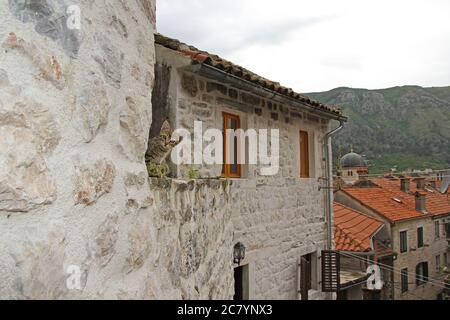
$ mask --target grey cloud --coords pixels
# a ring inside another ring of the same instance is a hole
[[[196,46],[201,49],[227,56],[248,46],[273,46],[282,44],[294,32],[305,29],[317,24],[329,21],[336,17],[330,16],[302,17],[286,19],[282,17],[275,17],[270,21],[260,19],[256,16],[252,16],[243,10],[241,1],[221,1],[217,0],[205,1],[192,1],[166,0],[159,10],[158,23],[158,31],[168,36],[175,37],[182,41]]]

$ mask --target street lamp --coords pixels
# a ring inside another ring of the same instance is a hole
[[[235,244],[233,252],[234,262],[234,263],[239,265],[241,261],[245,258],[245,251],[246,249],[244,245],[240,242],[239,242]]]

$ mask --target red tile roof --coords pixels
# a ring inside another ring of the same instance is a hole
[[[338,203],[334,203],[334,236],[336,249],[342,251],[367,252],[372,250],[371,240],[374,235],[382,226],[383,222],[368,216]]]
[[[181,42],[178,40],[166,37],[160,34],[155,34],[155,43],[165,47],[179,52],[191,58],[194,63],[205,64],[216,68],[247,81],[249,81],[257,85],[307,104],[315,108],[338,115],[342,115],[341,109],[335,106],[331,106],[323,104],[308,97],[293,91],[292,89],[282,86],[277,82],[274,82],[258,75],[244,68],[226,60],[216,55],[198,49]]]
[[[373,179],[372,181],[379,186],[390,191],[391,192],[396,194],[400,198],[411,208],[415,208],[415,198],[414,194],[419,191],[426,196],[426,208],[427,212],[433,215],[437,216],[450,214],[450,198],[449,194],[441,194],[438,190],[434,189],[429,185],[426,186],[425,190],[421,190],[417,189],[416,183],[412,179],[410,185],[410,192],[408,193],[402,192],[400,189],[400,179],[386,179],[381,178],[377,179]]]
[[[425,190],[418,190],[415,182],[411,179],[410,186],[410,191],[406,193],[400,190],[400,179],[396,178],[376,178],[371,180],[375,187],[361,188],[352,186],[342,187],[344,192],[365,206],[373,210],[387,219],[392,222],[429,216],[438,216],[450,214],[450,198],[448,194],[442,194],[437,190],[428,185],[426,186]],[[426,207],[427,215],[421,212],[416,210],[415,201],[415,195],[418,191],[426,196]]]
[[[415,218],[420,218],[425,216],[423,213],[415,210],[415,199],[412,204],[410,197],[400,191],[400,186],[399,188],[399,192],[393,192],[389,189],[386,189],[379,186],[377,187],[360,188],[356,187],[345,187],[341,190],[365,206],[376,212],[392,222]]]

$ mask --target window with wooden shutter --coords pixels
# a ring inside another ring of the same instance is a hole
[[[400,253],[404,253],[407,252],[408,248],[407,233],[407,231],[404,231],[400,232]]]
[[[424,246],[424,231],[423,227],[419,227],[417,230],[417,244],[418,248],[420,248]]]
[[[300,177],[303,178],[310,178],[310,174],[309,155],[309,139],[308,132],[304,131],[300,131]]]
[[[222,175],[224,177],[237,178],[241,178],[241,164],[239,164],[239,154],[238,156],[239,147],[238,143],[239,143],[237,136],[235,134],[229,137],[227,130],[234,130],[240,129],[240,120],[239,116],[227,113],[223,113],[223,146],[224,150],[223,154],[224,158],[223,164]]]

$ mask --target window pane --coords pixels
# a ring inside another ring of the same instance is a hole
[[[417,229],[417,235],[418,243],[418,247],[423,247],[424,243],[423,238],[423,228],[421,227]]]
[[[400,252],[403,253],[407,251],[407,231],[404,231],[400,232]]]

